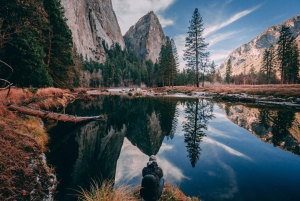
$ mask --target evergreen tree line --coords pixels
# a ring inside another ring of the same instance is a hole
[[[23,87],[33,86],[40,87],[48,86],[67,87],[78,84],[78,78],[74,66],[74,62],[72,56],[72,37],[71,32],[67,25],[64,17],[63,10],[58,0],[33,0],[29,1],[13,0],[2,0],[0,8],[0,59],[12,67],[15,70],[10,79],[16,86]],[[5,78],[9,73],[7,68],[0,66],[0,77]]]
[[[150,60],[145,61],[134,53],[121,47],[118,43],[114,43],[109,49],[104,40],[102,43],[105,50],[106,60],[104,63],[99,63],[85,59],[83,62],[83,69],[90,73],[83,73],[82,81],[81,85],[87,87],[96,87],[103,86],[107,87],[116,86],[139,86],[143,85],[148,86],[174,86],[179,64],[177,51],[174,40],[167,37],[166,43],[162,45],[159,57],[155,63]],[[82,55],[81,58],[83,60]]]
[[[289,27],[285,26],[282,26],[280,32],[280,36],[278,41],[276,45],[264,50],[261,66],[258,72],[255,71],[255,68],[252,64],[247,74],[244,66],[243,65],[244,71],[238,75],[232,76],[232,64],[229,58],[228,62],[226,66],[226,70],[224,82],[226,83],[245,84],[295,84],[300,82],[299,70],[300,66],[300,58],[299,49],[296,41],[291,32]]]

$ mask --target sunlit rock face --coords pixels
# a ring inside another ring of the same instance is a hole
[[[219,106],[224,112],[228,118],[230,120],[237,125],[246,129],[263,141],[270,143],[277,147],[289,151],[298,155],[300,155],[300,113],[289,110],[280,109],[264,107],[259,108],[253,107],[247,107],[243,105],[233,105],[219,104]]]
[[[115,13],[113,9],[111,0],[61,0],[61,3],[64,8],[65,12],[65,16],[67,19],[67,23],[72,32],[73,40],[77,53],[82,55],[84,59],[86,59],[101,62],[105,61],[104,49],[102,45],[102,40],[105,40],[109,48],[113,43],[119,43],[124,49],[125,45],[118,22]]]
[[[162,132],[159,120],[155,112],[153,112],[151,116],[148,116],[143,119],[138,119],[139,122],[135,122],[134,124],[129,125],[128,130],[126,136],[131,143],[136,146],[145,154],[149,156],[152,155],[156,155],[158,152],[162,144],[163,140],[165,136]],[[143,126],[138,126],[140,125],[145,125]]]
[[[272,45],[276,45],[280,35],[280,31],[282,26],[284,25],[289,27],[299,46],[300,46],[300,15],[298,15],[276,26],[270,27],[258,36],[248,43],[245,44],[234,50],[220,66],[222,76],[225,75],[226,67],[228,61],[230,58],[232,65],[232,75],[240,74],[244,72],[244,70],[247,74],[252,64],[257,72],[260,68],[264,50]]]
[[[124,39],[127,49],[134,52],[139,56],[146,60],[150,60],[154,62],[158,59],[159,55],[162,45],[166,43],[166,38],[163,32],[162,27],[157,17],[153,12],[149,12],[148,14],[139,19],[139,20],[135,25],[130,27],[130,28],[124,36]]]

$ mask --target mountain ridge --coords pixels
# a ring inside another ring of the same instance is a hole
[[[246,72],[248,72],[252,64],[257,72],[260,67],[263,54],[264,50],[272,45],[276,45],[280,35],[280,28],[284,25],[290,27],[292,34],[296,39],[299,47],[300,45],[300,14],[299,14],[277,25],[272,26],[268,28],[256,37],[249,42],[242,45],[230,53],[228,57],[225,60],[220,66],[221,75],[225,75],[226,65],[230,58],[232,65],[233,76],[239,74],[243,72],[243,67],[245,67]]]

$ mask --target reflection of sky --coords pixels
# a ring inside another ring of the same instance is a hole
[[[129,142],[127,138],[125,138],[121,153],[118,162],[115,181],[116,185],[125,184],[129,184],[135,186],[140,185],[141,180],[142,176],[142,170],[146,165],[148,161],[149,157],[143,153],[136,147]],[[169,161],[164,157],[163,153],[172,151],[174,147],[170,145],[163,143],[157,156],[158,164],[160,167],[164,167],[163,171],[165,180],[171,183],[180,182],[184,179],[187,179],[187,177],[183,175],[182,170],[176,167]]]
[[[300,192],[299,177],[300,179],[300,157],[282,150],[262,141],[243,128],[242,128],[229,121],[223,111],[216,106],[214,108],[214,114],[215,118],[208,123],[208,130],[204,132],[207,136],[203,138],[201,144],[201,155],[194,168],[192,167],[189,159],[182,129],[182,124],[185,120],[184,106],[178,105],[178,122],[174,138],[172,140],[165,138],[161,147],[157,155],[159,166],[163,169],[165,176],[165,180],[173,185],[178,185],[182,191],[188,195],[194,196],[198,196],[204,200],[259,200],[263,197],[267,196],[268,200],[291,200],[300,199],[300,195],[295,192]],[[148,161],[148,157],[126,139],[125,140],[117,166],[116,181],[117,184],[124,183],[136,186],[140,184],[142,178],[141,173],[142,169]]]

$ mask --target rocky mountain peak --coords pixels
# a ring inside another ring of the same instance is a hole
[[[125,49],[125,44],[123,38],[115,13],[113,9],[111,0],[61,0],[61,3],[64,8],[65,12],[65,16],[67,19],[67,23],[72,32],[73,40],[75,46],[78,54],[82,54],[83,57],[93,61],[104,62],[105,58],[104,49],[102,45],[102,40],[105,40],[109,47],[114,43],[119,43]]]
[[[226,65],[229,59],[231,60],[232,66],[233,75],[239,74],[243,72],[245,66],[246,74],[253,65],[257,72],[260,68],[264,50],[272,45],[276,45],[280,35],[280,30],[283,25],[290,27],[290,29],[298,44],[300,47],[300,14],[299,14],[278,25],[270,27],[258,36],[251,41],[241,46],[232,52],[227,58],[220,66],[221,74],[225,75]]]
[[[127,49],[134,52],[139,56],[146,60],[150,60],[154,62],[158,59],[161,47],[166,42],[166,38],[163,32],[162,27],[156,15],[152,11],[147,14],[138,20],[138,21],[135,25],[131,26],[124,36],[125,46],[126,44]]]

